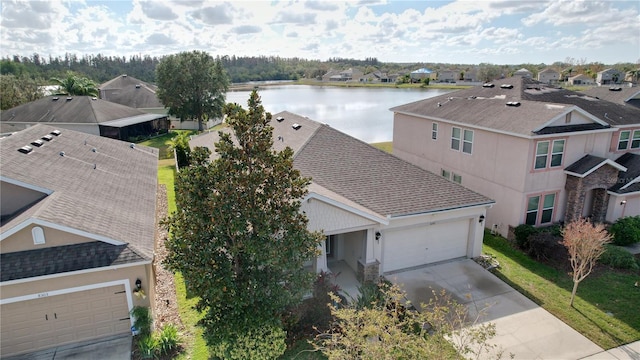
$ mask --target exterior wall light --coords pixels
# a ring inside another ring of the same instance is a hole
[[[380,242],[379,241],[381,237],[381,233],[378,231],[375,232],[375,237],[376,241]]]
[[[484,215],[480,215],[479,218],[479,223],[483,223],[485,219],[485,216]]]
[[[628,202],[626,200],[622,200],[620,203],[620,205],[624,205]]]

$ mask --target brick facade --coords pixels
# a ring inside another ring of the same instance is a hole
[[[611,166],[605,165],[583,178],[567,175],[565,186],[567,193],[567,204],[565,212],[564,221],[570,222],[582,217],[585,201],[590,190],[594,190],[591,213],[593,222],[605,222],[609,198],[609,194],[607,193],[607,189],[616,184],[618,176],[618,169]]]
[[[364,264],[359,260],[358,263],[357,280],[361,283],[374,283],[378,281],[379,275],[379,266],[380,264],[377,260],[368,264]]]

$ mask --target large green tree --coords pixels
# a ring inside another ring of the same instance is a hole
[[[205,52],[197,51],[191,51],[167,56],[160,61],[156,68],[156,81],[158,86],[157,95],[160,100],[169,111],[170,115],[176,116],[182,120],[193,120],[198,121],[200,131],[203,131],[203,120],[222,117],[225,104],[225,94],[229,85],[228,79],[220,61],[215,59]]]
[[[220,140],[215,145],[217,159],[210,163],[198,147],[191,154],[191,164],[181,170],[176,179],[176,201],[178,209],[168,220],[170,230],[167,263],[171,270],[182,272],[188,292],[199,297],[196,308],[204,313],[200,324],[204,329],[204,337],[215,355],[222,358],[272,358],[284,351],[284,337],[280,317],[286,308],[299,302],[309,288],[312,274],[302,269],[304,262],[314,256],[323,236],[307,231],[307,217],[300,211],[301,200],[306,193],[310,179],[302,177],[293,166],[293,151],[289,148],[279,152],[273,150],[271,114],[265,112],[258,95],[254,90],[248,102],[248,111],[235,104],[226,107],[227,121],[231,131],[219,132]]]
[[[26,76],[0,75],[0,109],[4,110],[12,108],[22,104],[36,100],[44,96],[42,91],[39,85],[39,81]]]

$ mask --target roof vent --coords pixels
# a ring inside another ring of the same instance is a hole
[[[279,122],[280,122],[284,121],[284,117],[280,116],[275,119]]]
[[[97,97],[92,97],[92,100],[97,100]]]
[[[301,128],[301,125],[297,123],[294,123],[292,126],[293,129],[297,130]]]
[[[484,83],[482,86],[485,88],[493,88],[495,85],[492,83]]]
[[[441,107],[442,105],[439,101],[437,104],[437,107]]]
[[[71,97],[68,97],[67,96],[66,101],[70,101],[74,98]]]
[[[51,141],[53,138],[53,136],[49,134],[45,135],[41,138],[42,140]]]
[[[507,106],[518,107],[522,104],[521,103],[516,101],[512,101],[514,102],[507,102],[506,104]]]
[[[37,147],[39,147],[43,145],[45,143],[42,140],[38,139],[33,141],[32,140],[31,145],[33,145]]]
[[[129,147],[133,149],[134,147],[135,149],[135,144],[134,143],[130,143]]]
[[[125,78],[127,77],[127,74],[123,74],[122,77]]]
[[[136,88],[141,88],[141,85],[140,84],[136,84],[135,87]]]
[[[96,148],[92,148],[91,151],[95,153],[97,152],[97,149]]]
[[[284,140],[283,136],[278,136],[278,138],[277,139],[282,142],[284,141]]]
[[[611,87],[610,86],[609,91],[620,91],[622,90],[621,87]]]
[[[58,101],[59,99],[59,97],[54,97],[53,96],[52,101]]]
[[[66,156],[65,155],[65,153],[66,152],[63,151],[59,152],[59,155],[62,157]]]
[[[30,153],[33,149],[31,146],[26,145],[18,149],[19,152],[26,154]]]
[[[50,132],[50,134],[56,136],[58,136],[62,133],[58,130],[54,130]]]
[[[504,89],[512,89],[513,87],[513,85],[511,84],[502,84],[500,87]]]

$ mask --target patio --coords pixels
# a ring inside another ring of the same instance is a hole
[[[355,271],[344,261],[341,260],[339,261],[328,262],[328,267],[331,273],[335,275],[334,282],[339,286],[341,290],[341,294],[345,296],[349,301],[353,298],[357,298],[359,294],[358,287],[359,289],[360,284],[357,279]]]

